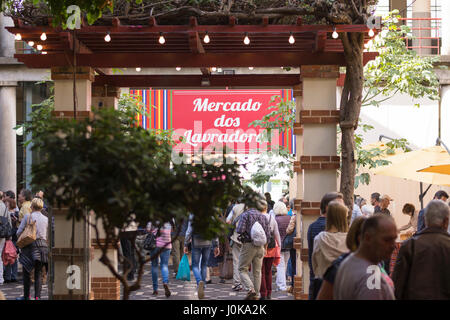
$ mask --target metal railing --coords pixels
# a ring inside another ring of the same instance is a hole
[[[441,32],[441,18],[400,18],[399,20],[410,27],[413,35],[413,39],[406,39],[406,45],[408,49],[415,50],[420,55],[425,54],[440,55],[441,40],[440,36]]]

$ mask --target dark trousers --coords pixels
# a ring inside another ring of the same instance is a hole
[[[264,257],[262,264],[261,275],[261,284],[260,291],[261,297],[266,298],[271,296],[272,290],[272,267],[274,259],[273,257],[268,258]]]
[[[39,261],[35,261],[34,268],[34,287],[35,293],[34,297],[40,299],[41,297],[42,282],[41,281],[41,272],[43,268],[43,264]],[[24,267],[23,270],[23,276],[24,292],[24,296],[27,300],[30,296],[30,291],[31,281],[30,274]]]
[[[290,249],[290,255],[291,269],[292,273],[291,278],[291,286],[294,287],[294,277],[296,274],[296,249]]]
[[[120,240],[122,251],[124,258],[124,270],[129,268],[129,272],[127,278],[129,280],[134,280],[136,269],[136,263],[134,245],[134,239],[136,238],[128,237],[121,237]]]
[[[322,283],[322,279],[320,278],[315,278],[313,277],[315,276],[310,274],[311,279],[310,277],[309,295],[308,299],[311,300],[316,300],[316,299]]]

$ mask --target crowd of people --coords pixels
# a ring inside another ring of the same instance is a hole
[[[402,213],[409,216],[409,223],[398,228],[389,209],[392,197],[374,192],[369,202],[356,195],[351,215],[345,204],[343,194],[336,192],[325,193],[320,202],[320,216],[308,226],[307,235],[309,274],[309,300],[333,299],[338,300],[450,299],[450,239],[448,194],[441,190],[436,193],[432,201],[422,210],[418,211],[412,203],[403,204]],[[274,290],[288,291],[293,288],[296,265],[296,251],[293,247],[293,238],[298,230],[296,215],[293,210],[294,202],[283,197],[275,203],[267,193],[256,197],[253,206],[249,207],[239,200],[229,206],[222,219],[230,226],[229,234],[222,234],[211,240],[207,240],[194,228],[193,215],[178,225],[174,221],[160,224],[148,223],[145,229],[137,233],[138,225],[130,225],[121,233],[120,240],[122,253],[125,259],[128,280],[134,280],[136,271],[136,258],[134,254],[134,243],[140,241],[140,247],[150,246],[147,253],[151,255],[151,270],[153,295],[158,295],[158,280],[160,271],[165,297],[170,297],[169,278],[175,278],[184,254],[191,255],[191,267],[197,285],[198,299],[205,299],[205,287],[211,283],[211,267],[219,267],[221,284],[227,279],[232,280],[231,291],[246,291],[246,300],[271,300],[273,277],[276,273]],[[33,196],[31,191],[23,189],[16,198],[13,191],[0,192],[0,217],[12,227],[9,234],[0,238],[0,284],[18,281],[18,261],[22,265],[24,294],[19,300],[40,299],[42,286],[48,271],[48,214],[41,190]],[[30,242],[24,243],[23,236],[29,226],[34,224],[36,237]],[[8,255],[18,254],[18,258],[9,259],[7,265],[3,265],[3,250],[8,250]],[[170,256],[173,263],[173,275],[169,271]],[[32,297],[30,287],[34,281],[34,293]],[[148,244],[149,234],[153,240],[153,245]],[[399,242],[399,231],[403,236]]]
[[[0,238],[0,277],[0,284],[18,282],[18,261],[22,266],[24,295],[17,300],[37,300],[41,299],[42,284],[46,281],[48,269],[48,251],[49,246],[47,241],[48,225],[48,214],[46,205],[44,204],[42,191],[37,192],[34,196],[30,190],[22,189],[17,198],[17,204],[15,193],[10,190],[3,192],[0,191],[0,217],[2,217],[2,234]],[[35,233],[30,237],[28,230],[30,228],[34,229]],[[31,284],[34,283],[34,296],[31,295]],[[8,262],[7,266],[2,264],[6,256]],[[8,250],[8,255],[3,254],[3,250]]]

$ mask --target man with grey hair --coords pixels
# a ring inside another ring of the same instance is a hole
[[[239,239],[242,243],[241,253],[240,253],[238,270],[239,270],[241,282],[248,291],[245,300],[257,300],[259,294],[261,283],[261,275],[262,263],[265,253],[265,246],[263,245],[256,246],[252,241],[251,236],[251,232],[253,225],[257,222],[260,224],[264,231],[267,240],[269,238],[270,232],[268,219],[262,214],[267,212],[268,206],[267,202],[262,195],[257,195],[255,199],[255,206],[244,212],[239,221],[236,231],[239,235]],[[247,271],[252,264],[253,282],[251,280]]]
[[[446,203],[441,200],[432,200],[425,209],[424,214],[425,228],[403,243],[399,251],[392,277],[395,285],[395,294],[397,299],[410,300],[414,300],[418,299],[423,300],[427,299],[438,300],[450,300],[450,235],[447,231],[449,223],[450,208]]]

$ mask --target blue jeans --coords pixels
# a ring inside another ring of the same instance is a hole
[[[207,265],[209,258],[211,247],[212,246],[207,246],[209,247],[193,247],[192,250],[192,270],[196,279],[197,285],[198,285],[200,281],[206,282],[207,266]],[[201,260],[201,267],[200,264],[200,258]]]
[[[169,274],[168,265],[171,249],[163,249],[159,256],[151,260],[152,282],[154,291],[158,290],[158,264],[160,264],[161,272],[164,285],[165,283],[166,285],[169,281]],[[160,249],[161,248],[156,248],[151,252],[151,256],[155,255]]]

